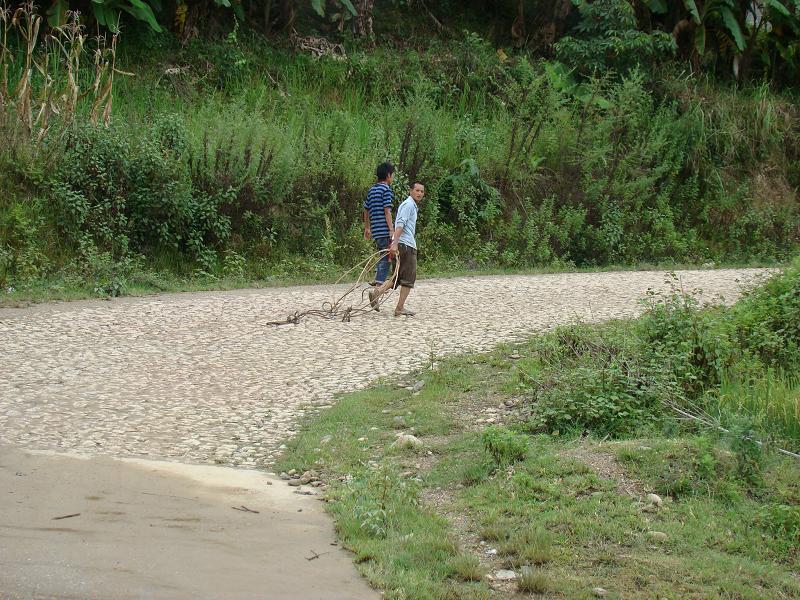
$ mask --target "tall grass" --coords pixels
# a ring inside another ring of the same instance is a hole
[[[744,416],[756,426],[758,430],[768,433],[774,440],[789,443],[794,450],[800,450],[800,375],[769,369],[761,376],[752,380],[728,377],[724,378],[719,389],[718,409],[724,420]]]

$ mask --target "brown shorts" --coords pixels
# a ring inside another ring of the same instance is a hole
[[[404,244],[398,244],[398,250],[400,265],[397,281],[394,287],[402,286],[404,287],[413,288],[416,280],[417,264],[417,250]]]

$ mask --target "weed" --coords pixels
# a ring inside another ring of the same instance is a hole
[[[518,576],[517,585],[518,590],[523,593],[544,594],[549,591],[550,585],[549,579],[545,572],[541,569],[523,565]]]
[[[477,557],[471,555],[461,554],[450,560],[450,566],[455,576],[464,581],[481,581],[485,574],[486,570],[480,563]]]
[[[523,459],[527,452],[527,436],[513,431],[501,426],[493,426],[487,428],[482,435],[482,441],[485,449],[490,455],[497,466],[512,464]]]
[[[549,532],[540,527],[526,527],[519,531],[512,533],[510,537],[500,548],[504,555],[509,555],[512,566],[527,565],[541,565],[553,560],[553,538]]]

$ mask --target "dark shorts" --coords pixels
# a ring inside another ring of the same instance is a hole
[[[417,250],[404,244],[398,244],[398,250],[400,265],[397,281],[394,287],[402,286],[404,287],[413,288],[416,280],[417,270]]]

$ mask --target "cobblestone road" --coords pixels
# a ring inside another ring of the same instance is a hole
[[[635,315],[646,289],[668,290],[666,272],[614,272],[606,273],[483,277],[419,281],[407,305],[419,312],[415,318],[393,318],[389,303],[383,310],[345,323],[310,319],[296,326],[266,327],[265,321],[280,319],[296,309],[315,308],[333,295],[331,286],[300,287],[185,294],[44,305],[0,311],[0,443],[38,450],[76,450],[86,453],[237,465],[269,465],[280,441],[291,435],[304,412],[329,405],[335,393],[356,389],[381,376],[403,374],[424,363],[430,355],[488,349],[499,342],[512,341],[561,323],[598,320]],[[761,271],[753,270],[680,271],[685,289],[702,288],[706,299],[721,295],[730,303]]]

